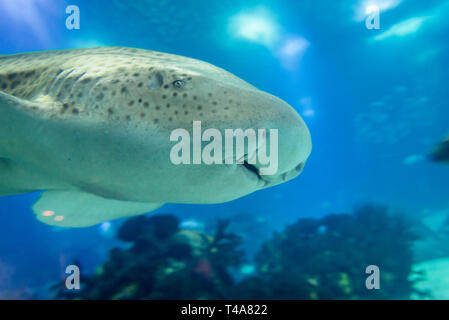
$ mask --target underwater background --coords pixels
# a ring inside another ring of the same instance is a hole
[[[0,198],[0,299],[63,298],[149,298],[229,298],[368,299],[449,298],[449,147],[446,138],[449,134],[449,42],[449,1],[391,0],[301,0],[269,1],[237,0],[204,1],[200,0],[142,0],[130,1],[108,0],[0,0],[0,54],[100,46],[128,46],[182,55],[206,61],[227,70],[262,90],[278,96],[296,109],[308,125],[313,140],[313,151],[301,175],[285,184],[259,191],[232,202],[214,205],[166,205],[145,217],[107,222],[90,228],[66,229],[47,226],[35,220],[30,208],[39,193]],[[81,266],[82,292],[64,292],[65,267],[75,262]],[[381,290],[366,290],[367,265],[380,266]],[[68,30],[65,26],[67,5],[77,5],[80,10],[80,30]],[[380,29],[367,29],[366,19],[373,8],[380,9]]]

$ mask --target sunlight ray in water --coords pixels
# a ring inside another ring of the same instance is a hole
[[[51,6],[51,0],[0,0],[0,10],[8,19],[17,29],[24,29],[24,25],[31,31],[43,45],[51,45],[51,39],[46,21],[46,15],[48,15],[48,7]]]

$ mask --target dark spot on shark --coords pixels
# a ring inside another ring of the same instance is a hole
[[[7,78],[8,80],[12,80],[16,78],[18,74],[16,73],[12,73],[8,75]]]
[[[35,75],[35,71],[34,70],[32,71],[26,72],[24,76],[25,78],[29,78]]]
[[[61,109],[61,114],[65,113],[69,108],[69,104],[68,103],[64,103]]]
[[[11,91],[12,90],[16,88],[20,83],[20,81],[18,80],[14,81],[13,81],[10,86]]]

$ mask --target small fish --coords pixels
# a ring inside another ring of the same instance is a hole
[[[430,157],[432,161],[437,162],[448,164],[449,164],[449,137],[446,138],[446,139],[442,141],[439,145],[437,145],[431,154]]]

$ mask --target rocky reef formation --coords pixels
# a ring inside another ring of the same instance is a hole
[[[335,214],[319,219],[301,219],[263,244],[257,254],[253,265],[255,272],[244,278],[234,276],[243,261],[244,253],[240,248],[241,238],[227,231],[229,221],[220,221],[214,235],[209,236],[199,232],[181,229],[177,218],[172,215],[160,215],[132,218],[123,224],[117,235],[119,239],[131,244],[128,249],[112,249],[108,259],[100,268],[97,273],[81,281],[81,291],[72,292],[64,291],[60,283],[55,297],[66,299],[393,299],[409,298],[414,291],[413,283],[409,278],[412,268],[412,242],[415,238],[408,224],[400,216],[391,214],[386,207],[367,207],[356,210],[354,214]],[[377,265],[380,269],[381,290],[368,290],[365,285],[367,275],[364,271],[368,265]]]

